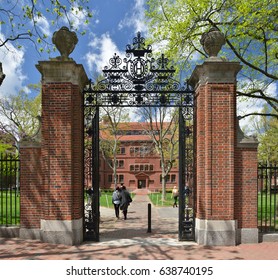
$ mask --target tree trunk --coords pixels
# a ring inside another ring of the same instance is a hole
[[[161,197],[162,201],[164,201],[166,200],[166,176],[164,175],[162,175],[162,199]]]
[[[116,162],[114,162],[113,170],[114,182],[114,189],[116,189],[118,183],[117,180],[117,171]]]

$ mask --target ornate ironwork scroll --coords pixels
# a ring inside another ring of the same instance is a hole
[[[145,107],[150,106],[166,106],[173,107],[188,106],[193,103],[192,96],[193,91],[189,88],[187,84],[181,84],[173,78],[175,71],[173,67],[168,65],[169,61],[163,54],[157,59],[153,58],[151,46],[145,47],[145,40],[141,35],[139,31],[137,35],[133,40],[133,44],[126,47],[126,56],[122,59],[116,53],[109,61],[109,66],[105,66],[103,71],[104,79],[96,83],[90,83],[86,89],[87,97],[92,105],[97,106],[120,106],[124,107],[129,106]]]
[[[109,66],[104,67],[103,74],[105,78],[96,83],[91,82],[84,88],[85,141],[87,144],[87,150],[85,145],[85,154],[84,158],[91,158],[91,166],[88,178],[92,178],[88,181],[85,177],[85,184],[93,186],[93,198],[91,206],[85,207],[85,238],[97,241],[99,240],[99,169],[99,130],[98,126],[99,112],[99,107],[179,107],[180,113],[179,134],[180,134],[179,157],[180,166],[179,185],[180,194],[179,217],[179,240],[192,240],[194,237],[194,219],[192,198],[193,196],[193,141],[192,139],[193,131],[194,91],[186,84],[180,84],[174,77],[175,70],[169,63],[168,59],[162,54],[160,58],[155,59],[152,54],[152,50],[151,46],[145,46],[145,40],[139,31],[131,46],[127,44],[125,57],[122,59],[116,53],[109,61]],[[187,185],[188,190],[184,191]]]

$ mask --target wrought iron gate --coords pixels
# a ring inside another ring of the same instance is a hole
[[[193,119],[194,107],[194,92],[187,84],[182,85],[174,79],[174,75],[175,71],[173,67],[168,66],[169,62],[167,58],[162,54],[160,58],[156,59],[152,56],[152,50],[151,46],[145,47],[145,40],[138,31],[132,45],[127,45],[125,58],[120,58],[116,53],[109,61],[110,65],[105,67],[103,71],[104,79],[94,84],[90,81],[84,90],[84,116],[85,130],[84,139],[85,143],[84,156],[87,166],[85,177],[85,188],[89,194],[92,193],[92,198],[85,207],[84,224],[85,238],[90,240],[99,241],[99,107],[175,107],[179,108],[179,218],[179,240],[194,240],[194,143],[193,139],[194,131]],[[92,191],[88,190],[92,187]]]

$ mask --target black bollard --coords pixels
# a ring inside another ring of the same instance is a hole
[[[147,233],[151,233],[151,203],[148,203],[148,228]]]

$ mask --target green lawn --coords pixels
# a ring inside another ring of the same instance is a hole
[[[0,225],[16,225],[20,223],[20,195],[16,196],[15,192],[13,191],[0,191]]]
[[[174,202],[173,198],[172,197],[172,193],[170,192],[166,192],[166,197],[165,201],[162,200],[162,196],[161,192],[155,192],[157,193],[152,193],[148,195],[153,205],[160,207],[165,207],[172,206]]]
[[[15,225],[20,223],[20,196],[16,196],[15,192],[6,191],[2,191],[0,194],[0,225]],[[263,219],[263,225],[270,225],[270,221],[272,226],[278,229],[278,194],[273,194],[271,195],[263,193],[258,193],[258,225],[260,226],[261,216]],[[162,201],[160,192],[149,194],[149,197],[153,204],[154,205],[159,207],[172,206],[173,204],[173,199],[171,193],[169,192],[166,193],[166,200]],[[113,190],[101,191],[100,201],[100,205],[103,207],[113,208],[112,199]],[[274,226],[274,218],[276,218],[276,223]],[[134,194],[131,193],[131,196],[134,197]]]
[[[20,195],[16,196],[15,192],[13,190],[12,192],[8,191],[0,191],[0,225],[16,225],[20,223]],[[101,192],[100,200],[100,204],[101,206],[106,207],[113,208],[112,199],[112,195],[113,191],[105,191]],[[134,197],[133,193],[131,196]]]
[[[258,223],[260,226],[261,222],[260,223],[262,217],[263,221],[263,225],[265,225],[265,224],[274,226],[274,221],[276,229],[278,229],[278,194],[271,194],[259,193],[258,196]],[[275,220],[276,217],[276,222]]]
[[[100,206],[105,207],[112,208],[114,207],[112,203],[112,196],[113,192],[112,190],[110,191],[103,191],[101,192],[100,201]]]

